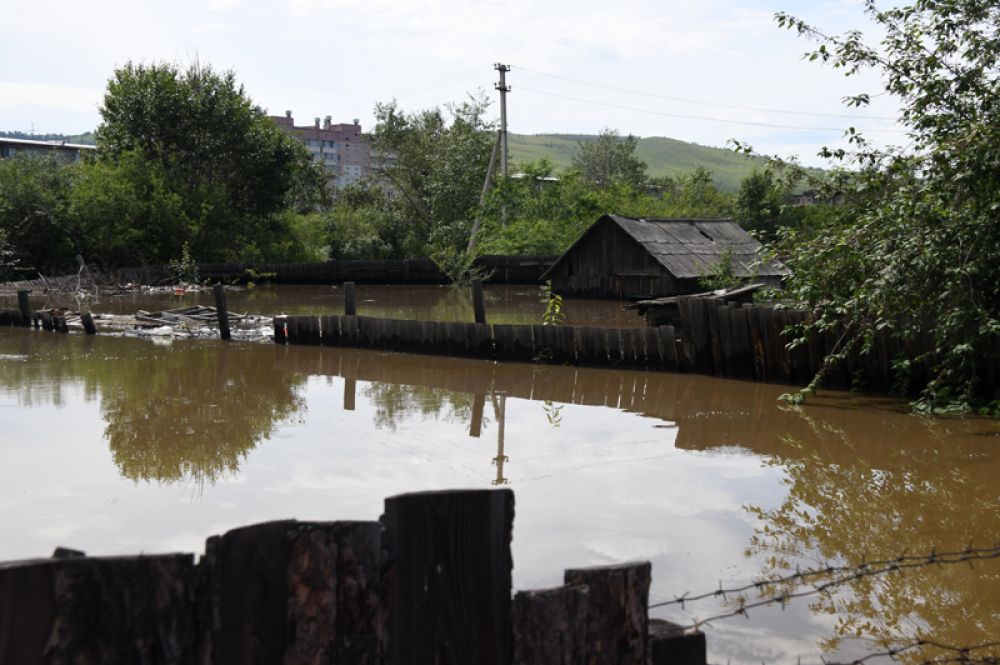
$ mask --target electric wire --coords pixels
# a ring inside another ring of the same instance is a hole
[[[518,65],[518,69],[536,75],[606,90],[661,99],[688,104],[744,111],[750,111],[809,117],[832,117],[839,118],[896,121],[896,117],[861,114],[801,111],[761,107],[737,105],[723,102],[714,102],[661,94],[599,83],[543,72]]]

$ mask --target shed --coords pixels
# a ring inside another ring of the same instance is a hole
[[[550,280],[554,291],[568,296],[605,297],[639,299],[688,294],[704,291],[698,280],[711,271],[728,251],[737,277],[779,287],[781,279],[789,273],[780,263],[762,260],[761,245],[731,219],[639,219],[607,214],[597,220],[542,276],[542,280]]]

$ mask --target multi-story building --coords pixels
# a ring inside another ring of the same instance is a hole
[[[302,142],[310,152],[315,160],[323,166],[334,186],[339,188],[354,183],[371,174],[371,146],[358,121],[354,120],[352,124],[332,124],[332,116],[326,116],[321,124],[320,118],[315,118],[313,126],[295,126],[292,111],[286,111],[284,116],[271,116],[275,124]]]

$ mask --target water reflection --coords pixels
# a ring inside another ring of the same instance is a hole
[[[811,440],[786,439],[783,451],[769,462],[784,472],[789,492],[779,506],[768,509],[758,506],[746,507],[761,523],[749,544],[747,555],[767,562],[762,574],[786,574],[799,561],[839,561],[847,565],[939,551],[958,551],[967,546],[991,547],[997,544],[1000,497],[996,436],[969,434],[968,424],[933,423],[927,426],[924,440],[895,441],[872,452],[851,439],[846,428],[802,416],[814,428]],[[836,652],[845,640],[864,638],[883,648],[899,647],[924,638],[951,645],[976,645],[994,640],[1000,631],[1000,567],[995,560],[969,565],[928,566],[893,575],[854,579],[842,593],[816,597],[810,610],[839,617],[831,632],[819,642],[823,649]],[[929,655],[915,650],[900,657],[911,662],[923,661]]]
[[[669,374],[518,364],[310,347],[179,342],[168,348],[137,340],[0,330],[0,414],[6,429],[0,445],[0,530],[20,536],[0,542],[0,558],[35,555],[62,544],[104,553],[201,548],[205,535],[255,521],[292,517],[315,519],[375,517],[384,496],[406,491],[509,483],[518,492],[514,582],[521,588],[558,584],[562,567],[646,558],[654,562],[653,599],[752,579],[802,562],[870,558],[993,542],[1000,533],[1000,426],[989,420],[927,420],[907,415],[896,402],[835,393],[811,401],[807,409],[781,409],[776,399],[785,387]],[[844,660],[863,654],[872,644],[852,639],[934,635],[945,641],[973,643],[1000,632],[1000,562],[986,562],[972,571],[955,566],[862,582],[838,597],[721,625],[710,633],[711,662],[815,662],[822,647]],[[675,609],[660,615],[682,623],[719,612],[719,603]],[[198,496],[179,498],[186,486],[178,481],[206,482]]]
[[[112,350],[103,345],[100,353],[93,352],[94,338],[17,331],[13,344],[18,350],[0,373],[0,385],[16,393],[20,406],[35,407],[47,402],[63,405],[63,391],[82,381],[85,401],[99,400],[105,438],[121,475],[134,480],[165,482],[185,481],[210,482],[237,471],[241,460],[260,442],[270,437],[276,426],[292,417],[304,404],[299,390],[306,377],[276,370],[270,363],[261,363],[254,347],[208,343],[191,343],[167,348],[136,340],[118,339]]]

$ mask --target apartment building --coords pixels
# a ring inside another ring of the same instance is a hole
[[[335,187],[341,187],[354,183],[371,174],[371,146],[358,121],[354,120],[352,124],[332,124],[332,116],[326,116],[322,121],[317,117],[312,125],[296,126],[290,109],[282,116],[270,116],[276,125],[302,142],[310,152],[315,160],[321,164]]]

